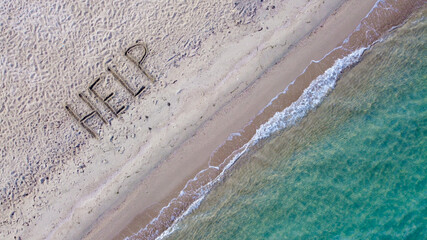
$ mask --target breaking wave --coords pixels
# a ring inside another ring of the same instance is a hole
[[[326,70],[323,74],[319,76],[306,88],[301,96],[287,108],[280,112],[278,112],[265,123],[260,126],[250,141],[231,155],[231,159],[226,159],[223,163],[225,166],[216,167],[212,166],[200,172],[196,177],[189,181],[184,189],[180,193],[178,197],[171,201],[171,204],[182,196],[187,194],[196,195],[197,197],[184,213],[177,217],[172,225],[155,239],[159,240],[169,235],[178,228],[177,223],[184,217],[189,214],[198,207],[212,187],[222,179],[226,171],[245,153],[260,140],[268,137],[275,132],[285,129],[298,123],[310,111],[316,108],[334,87],[343,70],[353,65],[359,61],[363,53],[368,48],[360,48],[343,58],[336,60],[333,66]],[[221,173],[211,181],[197,189],[191,189],[193,192],[187,192],[187,187],[194,182],[209,169],[222,169]],[[134,236],[125,238],[127,240],[133,240],[139,234],[135,234]],[[170,205],[170,204],[161,210],[159,217]],[[160,219],[155,217],[150,224],[153,224]],[[145,229],[140,230],[144,231]]]

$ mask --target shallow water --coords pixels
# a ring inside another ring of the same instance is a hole
[[[312,111],[298,124],[262,142],[240,159],[225,180],[212,190],[197,209],[176,225],[177,229],[166,239],[427,239],[427,152],[426,148],[427,122],[427,54],[425,41],[427,37],[426,20],[419,14],[385,40],[366,52],[361,62],[342,76],[336,87],[316,110]]]

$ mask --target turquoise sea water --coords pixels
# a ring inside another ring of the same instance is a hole
[[[222,182],[209,193],[200,206],[176,225],[177,229],[166,239],[404,239],[427,239],[427,64],[426,57],[427,21],[420,14],[364,54],[362,61],[353,68],[345,72],[337,83],[336,87],[316,110],[310,112],[300,123],[265,140],[240,159]]]

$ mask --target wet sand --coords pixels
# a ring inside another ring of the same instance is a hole
[[[415,2],[399,1],[395,3],[391,1],[378,2],[374,9],[375,1],[361,3],[349,2],[345,4],[318,29],[300,43],[285,58],[240,95],[234,99],[203,126],[195,136],[170,157],[166,163],[156,170],[153,181],[148,186],[156,185],[160,189],[169,189],[167,195],[157,204],[145,209],[135,217],[132,221],[115,239],[122,239],[133,234],[145,226],[134,238],[139,239],[152,239],[172,224],[174,218],[179,217],[200,194],[195,191],[212,181],[219,175],[235,153],[245,145],[254,135],[257,129],[276,113],[282,111],[296,101],[301,94],[316,77],[322,74],[334,64],[335,60],[340,59],[358,49],[368,47],[385,35],[394,26],[401,24],[414,10],[422,5],[422,1]],[[269,102],[280,88],[279,83],[289,87],[285,93],[279,94],[270,104]],[[184,177],[184,181],[177,181],[177,176],[190,176],[198,173],[197,180],[190,181]],[[126,203],[134,210],[137,202]],[[135,199],[145,199],[144,194],[140,193]],[[305,71],[294,64],[299,62],[299,66],[307,66]],[[169,207],[163,208],[159,215],[160,208],[169,203]],[[175,190],[171,187],[173,181],[176,185]],[[158,215],[158,219],[152,221],[154,215]],[[221,144],[228,136],[233,136]],[[186,194],[179,193],[183,188]],[[226,121],[231,118],[233,122]]]
[[[170,203],[172,199],[177,197],[188,181],[201,171],[211,166],[224,166],[225,159],[238,149],[252,137],[259,126],[267,121],[275,112],[280,111],[298,98],[312,80],[333,64],[333,60],[343,55],[343,52],[332,54],[333,58],[322,61],[321,66],[311,65],[303,75],[299,76],[312,60],[319,60],[342,42],[351,34],[360,22],[374,6],[375,1],[365,2],[361,4],[355,1],[349,1],[323,23],[318,29],[292,49],[286,57],[241,94],[231,101],[200,128],[194,136],[184,144],[145,180],[145,184],[129,197],[116,213],[111,215],[105,225],[93,231],[88,235],[87,239],[103,238],[113,235],[119,229],[124,229],[113,239],[122,239],[133,234],[151,222],[153,217],[158,215],[161,208]],[[178,213],[190,205],[194,196],[188,195],[181,197],[171,204],[169,209],[164,210],[158,221],[150,225],[142,232],[137,235],[136,239],[153,239],[156,231],[163,232],[170,223],[170,216]],[[216,170],[211,168],[207,171],[196,181],[187,185],[188,189],[195,189],[215,178],[222,169]],[[282,95],[267,108],[263,109],[273,98],[297,77],[296,83],[288,90],[287,94]],[[224,141],[232,134],[240,131],[241,135],[229,141]],[[143,205],[137,202],[152,203]],[[129,216],[134,216],[131,222]],[[256,115],[262,110],[262,114]]]
[[[241,16],[230,15],[230,19],[237,20],[238,25],[227,28],[227,7],[219,8],[223,25],[203,38],[203,45],[191,38],[187,41],[185,37],[188,31],[165,33],[163,39],[172,38],[189,48],[183,56],[162,45],[162,39],[152,39],[146,66],[158,81],[150,89],[148,94],[137,99],[119,120],[113,120],[111,126],[102,130],[100,140],[90,139],[89,134],[77,130],[64,111],[59,114],[63,126],[70,124],[72,128],[60,129],[65,137],[58,142],[67,149],[56,165],[60,170],[52,171],[26,197],[9,200],[12,205],[2,205],[2,217],[13,219],[2,227],[8,228],[1,236],[16,236],[57,239],[122,239],[146,227],[137,237],[141,239],[152,239],[170,226],[172,216],[176,217],[183,213],[194,200],[197,195],[185,194],[174,200],[185,187],[193,190],[215,178],[225,166],[231,153],[245,144],[254,134],[256,129],[277,112],[281,111],[298,98],[313,79],[333,64],[334,60],[361,46],[372,43],[394,24],[404,20],[418,2],[399,1],[399,7],[408,10],[396,15],[379,16],[379,34],[368,35],[355,33],[345,45],[346,50],[331,51],[342,43],[354,30],[374,5],[376,1],[345,1],[336,1],[295,1],[291,3],[242,6],[240,2],[233,7]],[[201,1],[196,4],[199,8],[207,7],[214,16],[205,16],[200,12],[201,19],[207,19],[206,27],[216,22],[215,11],[217,2]],[[265,108],[275,96],[288,87],[288,91]],[[77,144],[72,155],[67,147],[70,141]],[[74,87],[59,90],[68,92],[66,99],[71,98]],[[169,204],[171,208],[164,209],[157,221],[152,222],[159,214],[160,210]],[[202,173],[196,181],[188,182],[204,169],[209,169]],[[319,63],[310,64],[312,60],[321,60],[327,53],[331,53]],[[123,50],[128,44],[121,42],[116,48]],[[185,21],[195,22],[197,27],[197,18],[188,17]],[[232,133],[241,134],[227,141]],[[92,59],[89,64],[95,64],[99,59]],[[80,80],[78,86],[83,87],[86,83]],[[386,19],[395,19],[395,21],[382,21]],[[101,57],[107,55],[100,50]]]
[[[104,0],[87,3],[51,0],[46,2],[20,1],[8,1],[0,3],[0,31],[0,48],[3,54],[0,60],[0,83],[3,90],[0,96],[1,185],[0,189],[1,213],[0,238],[79,239],[123,203],[130,194],[184,142],[191,138],[204,122],[251,84],[273,64],[289,51],[289,46],[297,42],[316,27],[321,20],[340,5],[343,0],[311,1],[252,1],[196,0],[184,3],[170,0],[150,1],[118,1]],[[155,79],[153,84],[123,53],[137,41],[147,43],[149,53],[141,66]],[[110,68],[115,65],[134,90],[145,84],[149,88],[137,97],[130,96],[120,82],[114,81]],[[115,92],[110,106],[106,106],[88,89],[97,78],[108,79],[96,87],[101,97],[108,99],[110,91]],[[80,96],[86,96],[99,113],[93,111]],[[86,119],[92,133],[79,123],[80,119]],[[76,114],[77,121],[63,105],[69,106]],[[111,109],[122,110],[123,103],[126,107],[118,114],[111,113]]]

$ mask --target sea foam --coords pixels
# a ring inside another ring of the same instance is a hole
[[[179,228],[179,223],[181,219],[199,207],[204,198],[214,185],[223,179],[224,175],[231,166],[244,154],[253,146],[261,140],[270,136],[274,133],[292,126],[296,124],[310,112],[319,106],[331,90],[333,90],[343,70],[359,62],[365,50],[376,43],[383,40],[370,24],[372,23],[366,19],[373,13],[375,9],[383,8],[395,11],[385,0],[378,0],[375,5],[353,32],[361,31],[362,26],[367,27],[366,31],[371,32],[376,36],[373,39],[365,33],[367,39],[371,39],[368,44],[355,50],[346,46],[353,34],[348,36],[340,47],[334,49],[329,53],[324,56],[325,58],[337,49],[341,49],[350,53],[344,57],[336,60],[332,66],[314,80],[311,83],[303,92],[299,98],[288,107],[282,111],[278,112],[265,123],[260,126],[256,131],[253,137],[239,149],[234,152],[218,166],[210,166],[197,174],[196,177],[189,181],[178,197],[171,201],[178,201],[184,195],[189,194],[194,198],[192,204],[187,207],[185,212],[177,216],[172,216],[171,219],[174,219],[173,224],[159,236],[154,239],[163,239]],[[220,172],[214,179],[196,188],[186,187],[199,180],[204,174],[214,169]],[[169,206],[163,208],[158,217],[149,224],[159,223],[159,218]],[[288,87],[284,91],[271,100],[268,106],[281,94],[286,93]],[[228,137],[232,138],[237,134],[233,134]],[[132,237],[126,239],[133,239],[137,234]],[[258,114],[263,114],[264,109]],[[314,62],[318,62],[324,60],[322,59]],[[147,227],[140,231],[145,231]]]
[[[268,137],[273,133],[279,130],[285,129],[286,127],[294,125],[297,121],[301,119],[311,110],[317,107],[322,101],[329,91],[333,89],[342,71],[348,67],[358,62],[363,53],[368,48],[360,48],[343,58],[336,60],[333,66],[325,71],[322,75],[319,76],[304,90],[302,95],[286,109],[280,112],[278,112],[258,129],[257,130],[254,136],[251,140],[255,143],[261,139]]]
[[[191,204],[185,212],[179,216],[173,216],[177,218],[169,228],[156,238],[156,240],[162,239],[178,229],[178,224],[183,217],[189,214],[197,208],[214,185],[222,179],[226,171],[246,152],[259,141],[270,136],[276,132],[285,129],[298,123],[310,111],[317,107],[334,87],[342,71],[360,61],[362,55],[367,48],[361,48],[340,59],[336,60],[333,66],[326,70],[323,74],[319,76],[306,88],[298,99],[288,107],[282,111],[278,112],[265,123],[260,126],[250,141],[230,155],[231,160],[227,159],[218,168],[223,168],[222,172],[213,180],[197,189],[192,189],[192,194],[198,196],[195,201]],[[196,177],[189,181],[184,189],[180,193],[178,197],[171,201],[177,200],[180,196],[190,193],[186,191],[188,185],[194,182],[205,172],[211,168],[219,169],[216,167],[212,166],[198,173]],[[131,237],[127,237],[126,240],[134,239],[138,234]],[[159,215],[170,206],[168,205],[162,209]],[[151,225],[160,219],[156,218],[151,221]],[[287,89],[285,91],[279,94],[285,93]]]

